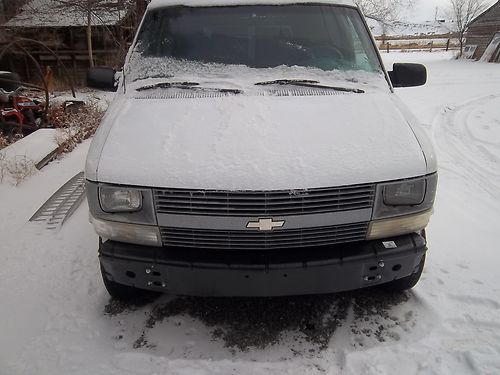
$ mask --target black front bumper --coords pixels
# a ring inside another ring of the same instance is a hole
[[[358,289],[388,282],[411,275],[417,271],[422,258],[427,250],[425,239],[416,233],[394,238],[315,248],[288,249],[276,251],[216,250],[166,247],[158,248],[134,245],[109,241],[100,244],[99,253],[105,277],[117,283],[143,289],[159,291],[181,295],[206,296],[276,296],[330,293]],[[383,244],[387,241],[394,241],[396,248]]]

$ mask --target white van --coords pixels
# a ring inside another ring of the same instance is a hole
[[[394,87],[418,86],[426,83],[426,67],[414,64],[397,64],[387,74],[363,16],[351,0],[152,0],[121,72],[101,67],[88,71],[89,86],[117,90],[117,94],[92,142],[86,165],[87,194],[92,222],[100,238],[99,255],[104,283],[112,297],[129,298],[149,291],[198,296],[268,296],[330,293],[384,284],[387,289],[401,290],[413,287],[421,276],[426,254],[425,229],[431,216],[437,182],[437,165],[433,147],[416,120],[394,93]]]

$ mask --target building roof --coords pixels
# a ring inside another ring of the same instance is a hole
[[[246,5],[264,5],[295,4],[312,3],[316,4],[321,3],[337,5],[341,5],[356,6],[353,0],[152,0],[149,5],[149,9],[172,6],[188,6],[192,7],[211,6],[223,6]]]
[[[73,26],[78,27],[87,26],[87,17],[85,11],[78,9],[77,5],[79,1],[75,0],[72,6],[63,6],[59,0],[32,0],[24,6],[19,14],[4,24],[3,27],[22,28],[35,28],[48,27],[52,28],[61,27],[69,27]],[[109,26],[118,24],[127,14],[130,8],[131,1],[127,0],[103,0],[98,10],[95,11],[92,17],[92,26],[105,25]]]
[[[500,0],[492,4],[488,7],[470,23],[471,26],[475,23],[480,19],[487,15],[490,11],[494,10],[497,6],[500,6]],[[499,20],[500,22],[500,19]]]

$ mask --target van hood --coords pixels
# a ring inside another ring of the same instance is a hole
[[[210,98],[135,98],[126,95],[115,102],[100,128],[90,152],[86,170],[87,178],[102,182],[141,186],[200,189],[235,190],[274,190],[328,187],[393,180],[427,174],[426,160],[419,144],[405,117],[394,101],[394,93],[379,93],[289,97],[239,95]]]

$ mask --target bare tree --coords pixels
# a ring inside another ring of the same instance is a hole
[[[456,23],[457,32],[459,37],[460,51],[459,57],[463,56],[463,49],[464,37],[467,30],[470,25],[487,7],[487,5],[484,0],[450,0],[452,16]]]
[[[0,22],[4,22],[5,20],[6,12],[3,0],[0,0]]]
[[[10,1],[6,0],[0,0],[0,22],[3,22],[8,20],[12,17],[16,15],[20,9],[27,1],[27,0]]]
[[[401,16],[402,10],[407,9],[413,6],[414,0],[354,0],[355,2],[360,8],[367,17],[374,19],[380,22],[384,26],[391,22],[398,20]]]
[[[142,18],[149,0],[52,0],[57,4],[60,9],[85,18],[86,20],[86,31],[89,66],[94,67],[92,39],[92,26],[97,25],[104,26],[107,30],[109,35],[120,49],[120,57],[125,54],[127,48],[123,33],[121,31],[117,37],[114,31],[110,29],[105,21],[106,15],[114,12],[121,23],[121,17],[130,14],[132,23],[128,28],[133,29],[138,25]]]
[[[94,67],[92,36],[92,28],[94,19],[99,17],[99,13],[104,10],[109,11],[109,0],[55,0],[61,10],[67,11],[79,16],[86,18],[86,29],[87,47],[89,63],[91,67]]]
[[[103,14],[111,12],[117,12],[118,16],[122,16],[120,12],[126,7],[126,1],[122,0],[115,1],[107,0],[53,0],[62,11],[69,12],[76,16],[85,18],[86,22],[86,32],[88,56],[90,67],[94,66],[92,38],[92,27],[97,24],[98,25],[106,26],[106,23],[103,18]],[[110,35],[114,35],[113,34],[110,30]],[[116,41],[118,45],[121,42]]]

